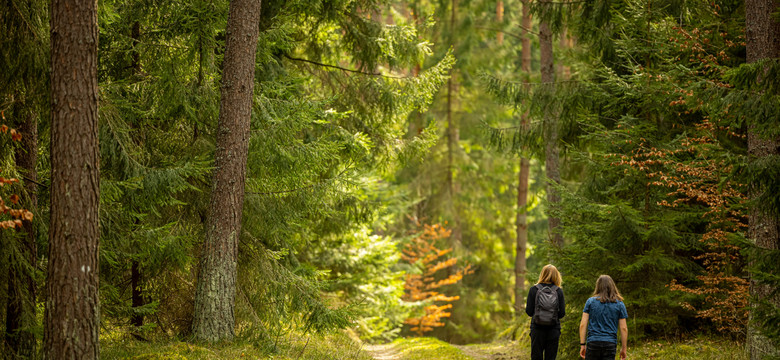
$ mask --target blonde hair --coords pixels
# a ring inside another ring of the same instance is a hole
[[[609,302],[614,303],[618,301],[623,301],[623,298],[617,288],[615,283],[612,278],[608,275],[602,275],[597,279],[595,289],[593,295],[602,303]]]
[[[537,283],[543,283],[554,284],[560,288],[562,282],[562,278],[559,272],[555,266],[550,264],[544,266],[541,272]]]

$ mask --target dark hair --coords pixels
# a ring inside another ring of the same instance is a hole
[[[608,275],[601,275],[596,282],[596,286],[593,295],[602,303],[609,302],[614,303],[618,301],[622,301],[623,299],[614,282],[612,278]]]

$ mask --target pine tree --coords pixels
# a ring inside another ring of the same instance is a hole
[[[51,113],[52,117],[51,154],[52,171],[49,259],[47,277],[44,354],[44,359],[99,359],[99,344],[98,251],[99,247],[98,210],[99,197],[97,52],[98,34],[96,1],[57,0],[51,4]]]
[[[560,201],[557,186],[561,183],[560,172],[559,143],[558,115],[551,111],[546,111],[543,118],[545,151],[545,172],[551,183],[547,190],[547,198],[548,206],[553,207],[557,206]],[[554,89],[555,78],[552,33],[548,20],[542,19],[539,26],[539,34],[541,61],[541,88],[549,91]],[[560,220],[556,215],[550,215],[548,219],[550,242],[558,247],[564,246],[562,234],[559,230]],[[550,7],[550,1],[540,0],[540,8]]]
[[[526,155],[520,155],[520,169],[518,173],[516,232],[516,243],[515,266],[514,270],[515,276],[515,316],[524,316],[525,278],[527,270],[527,262],[526,255],[528,240],[528,225],[527,221],[530,160]],[[530,0],[522,2],[521,31],[522,42],[521,45],[521,70],[526,73],[530,73],[531,53],[531,40],[529,36],[529,30],[531,26]],[[523,132],[529,130],[527,114],[522,114],[521,127]]]
[[[231,0],[228,18],[226,45],[222,79],[222,94],[217,137],[213,186],[206,224],[206,238],[202,251],[195,302],[193,332],[196,339],[212,342],[226,339],[230,340],[234,336],[235,318],[234,309],[236,289],[236,269],[243,208],[250,121],[253,101],[255,58],[259,29],[261,1],[248,0]]]

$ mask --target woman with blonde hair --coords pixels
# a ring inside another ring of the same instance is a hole
[[[555,266],[548,264],[541,271],[537,284],[529,290],[526,306],[526,314],[533,318],[530,325],[531,349],[531,360],[555,360],[557,356],[558,345],[561,332],[560,319],[565,316],[565,301],[563,292],[560,287],[562,282],[561,275]]]
[[[581,348],[580,353],[581,357],[587,360],[614,360],[616,351],[618,328],[620,333],[621,343],[620,359],[625,360],[627,356],[627,311],[622,298],[612,278],[607,275],[601,275],[596,282],[595,290],[592,297],[587,300],[583,312],[579,330]]]

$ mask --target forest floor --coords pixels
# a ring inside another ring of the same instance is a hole
[[[200,345],[173,339],[148,342],[141,342],[126,336],[106,336],[101,339],[101,359],[163,360],[236,359],[317,360],[530,360],[529,341],[498,341],[483,344],[453,345],[434,338],[401,338],[387,344],[371,345],[362,343],[342,333],[335,334],[292,337],[286,341],[280,341],[276,350],[264,349],[251,341],[238,339],[232,343],[222,344]],[[747,360],[744,343],[708,336],[700,336],[682,341],[647,341],[629,347],[629,359],[670,360]],[[576,354],[564,354],[563,349],[559,355],[560,359],[579,359]]]

